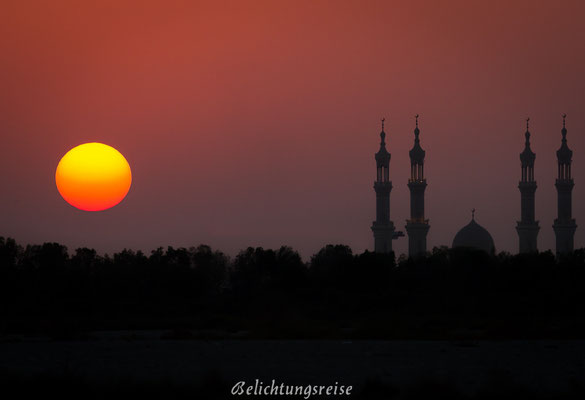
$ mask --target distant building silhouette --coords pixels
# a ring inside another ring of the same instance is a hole
[[[426,239],[430,226],[424,215],[424,194],[427,184],[424,175],[424,166],[425,152],[420,145],[419,135],[420,133],[418,126],[418,115],[415,116],[416,125],[414,132],[415,138],[413,147],[409,153],[411,164],[411,175],[408,182],[408,186],[410,191],[410,219],[407,220],[406,228],[409,239],[409,256],[413,257],[425,254],[427,249]]]
[[[519,238],[519,253],[524,253],[537,252],[537,237],[540,229],[538,221],[535,220],[535,193],[537,186],[534,176],[535,153],[531,151],[530,144],[529,119],[526,120],[525,147],[523,151],[520,155],[521,165],[521,179],[518,186],[521,194],[521,220],[517,222],[516,228]]]
[[[389,179],[389,166],[391,155],[386,149],[385,144],[384,119],[382,119],[382,130],[380,134],[381,139],[379,151],[375,155],[377,175],[374,185],[374,189],[376,194],[376,218],[371,228],[373,232],[375,244],[375,252],[384,253],[388,253],[392,252],[392,242],[395,231],[394,223],[390,220],[390,193],[392,189],[392,183]]]
[[[410,192],[410,218],[406,220],[406,228],[409,238],[409,256],[414,257],[425,254],[427,250],[427,235],[430,228],[429,220],[425,218],[425,203],[424,196],[427,184],[424,174],[424,162],[426,153],[420,145],[418,119],[415,115],[414,144],[409,153],[411,165],[411,174],[407,185]],[[571,174],[572,153],[567,144],[566,115],[563,115],[562,144],[557,152],[558,166],[558,176],[555,184],[558,196],[558,216],[554,221],[553,227],[556,238],[556,252],[558,256],[574,252],[574,236],[577,226],[572,214],[572,191],[574,184]],[[537,187],[534,170],[536,156],[530,146],[529,118],[526,121],[525,146],[520,156],[521,166],[521,178],[518,185],[521,196],[521,216],[516,225],[519,241],[519,253],[538,252],[538,236],[540,229],[539,222],[535,218],[535,194]],[[391,155],[386,149],[384,125],[384,119],[382,119],[381,141],[379,150],[375,155],[377,176],[374,185],[376,196],[376,218],[371,227],[375,243],[375,252],[384,253],[392,252],[392,240],[405,235],[402,231],[395,231],[395,227],[390,218],[390,195],[393,183],[389,180],[389,166]],[[455,235],[451,247],[465,247],[479,249],[491,254],[495,254],[495,246],[491,234],[475,221],[475,210],[472,211],[472,220]]]
[[[495,247],[493,239],[489,232],[475,221],[475,208],[472,212],[472,218],[471,222],[458,231],[454,238],[452,245],[453,248],[461,247],[466,248],[472,248],[482,250],[491,255],[495,254]]]
[[[566,115],[563,115],[562,142],[560,149],[557,151],[558,169],[558,176],[555,184],[558,196],[558,216],[555,220],[553,226],[556,238],[556,251],[557,255],[564,255],[572,252],[574,248],[574,234],[577,227],[575,220],[572,217],[572,191],[574,184],[571,174],[572,151],[568,147],[566,138],[567,132],[565,125],[565,121]]]

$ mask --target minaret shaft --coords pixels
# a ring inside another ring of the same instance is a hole
[[[395,228],[393,223],[390,219],[390,195],[392,188],[392,183],[389,179],[389,166],[391,155],[386,149],[385,144],[384,120],[382,120],[382,132],[380,133],[381,141],[379,150],[375,155],[377,173],[374,188],[376,195],[376,218],[371,227],[374,237],[374,250],[378,253],[392,253],[392,244]]]
[[[574,235],[577,227],[575,219],[572,218],[572,190],[574,186],[574,183],[572,179],[566,180],[557,180],[555,185],[557,190],[558,217],[554,221],[553,227],[556,239],[556,251],[557,255],[566,255],[572,253],[574,250]]]
[[[425,206],[424,195],[427,184],[425,179],[421,181],[409,181],[408,185],[410,193],[410,221],[415,222],[425,222]]]
[[[572,253],[574,249],[574,236],[577,226],[575,221],[572,217],[572,191],[574,186],[574,182],[571,175],[572,152],[568,147],[566,138],[567,132],[565,125],[565,119],[566,115],[563,115],[562,142],[560,149],[557,151],[558,169],[558,175],[555,185],[557,192],[557,217],[554,222],[553,227],[556,238],[556,252],[558,256]]]
[[[535,182],[533,183],[523,184],[519,184],[519,189],[521,193],[521,221],[525,223],[531,223],[535,222],[535,193],[537,186]]]
[[[390,193],[392,189],[392,182],[379,183],[381,182],[375,182],[374,187],[376,194],[376,222],[381,223],[385,223],[389,221],[390,217]]]
[[[536,156],[532,151],[530,147],[530,135],[528,123],[529,119],[527,119],[526,141],[524,151],[520,154],[521,166],[521,179],[518,186],[521,194],[521,220],[517,222],[516,228],[519,238],[519,253],[529,253],[538,251],[537,243],[537,239],[540,228],[538,222],[535,218],[535,194],[537,186],[534,176],[534,165]]]
[[[393,223],[390,219],[390,193],[392,189],[392,184],[389,180],[388,182],[375,182],[374,187],[376,195],[376,219],[371,227],[374,237],[374,250],[378,253],[390,253],[393,251],[392,246],[392,242],[395,228]]]
[[[557,192],[557,213],[559,221],[568,221],[572,220],[572,190],[574,186],[573,179],[566,181],[557,180],[555,185]]]
[[[408,183],[410,194],[410,218],[407,222],[406,227],[409,239],[409,257],[416,257],[426,254],[427,246],[426,238],[430,227],[428,222],[425,218],[425,209],[424,196],[427,185],[424,175],[424,164],[425,152],[420,145],[419,135],[420,133],[418,126],[418,114],[416,117],[415,140],[414,147],[410,150],[409,154],[411,162],[411,176]]]
[[[517,222],[517,226],[516,228],[519,238],[519,253],[529,253],[538,251],[537,241],[538,235],[540,229],[538,221],[535,220],[535,192],[537,187],[536,182],[520,182],[519,186],[518,186],[521,193],[521,220]]]

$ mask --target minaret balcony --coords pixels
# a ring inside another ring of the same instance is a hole
[[[556,185],[569,186],[574,186],[574,180],[571,178],[567,179],[556,179],[555,183]]]
[[[536,181],[520,181],[518,185],[518,187],[522,192],[526,192],[534,194],[537,188],[537,186]]]
[[[416,218],[412,219],[407,219],[406,222],[409,225],[419,224],[423,224],[428,225],[430,220],[429,219],[419,218]]]
[[[572,218],[567,220],[562,220],[558,218],[557,217],[554,221],[553,228],[568,228],[572,229],[577,227],[576,223],[576,219]]]
[[[528,229],[540,229],[538,220],[533,220],[535,221],[517,221],[517,227],[520,227]]]
[[[375,181],[374,184],[374,189],[377,191],[390,191],[392,188],[392,182],[390,181]]]

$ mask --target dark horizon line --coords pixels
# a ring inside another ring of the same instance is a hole
[[[207,248],[213,252],[218,252],[232,259],[232,256],[219,248],[215,248],[205,243],[201,243],[187,247],[185,246],[161,245],[150,250],[136,249],[128,247],[123,247],[122,250],[111,252],[99,252],[95,248],[83,246],[73,249],[66,245],[56,241],[46,241],[42,243],[30,243],[22,244],[12,237],[8,236],[0,236],[0,245],[5,245],[9,242],[13,242],[17,246],[18,250],[25,251],[29,248],[33,247],[37,247],[41,248],[47,245],[56,245],[65,249],[68,257],[73,257],[78,250],[87,250],[95,252],[97,256],[104,258],[112,258],[117,255],[127,252],[131,252],[149,257],[159,249],[166,253],[169,249],[176,250],[184,250],[186,251],[195,250],[202,247]],[[432,250],[426,252],[423,256],[415,257],[414,258],[427,258],[437,251],[446,251],[459,250],[477,252],[488,253],[480,249],[471,247],[455,247],[444,245],[433,246]],[[353,256],[365,254],[383,254],[373,250],[365,249],[361,253],[355,252],[350,245],[342,243],[327,243],[321,247],[318,251],[310,256],[309,260],[323,250],[329,247],[343,247],[348,248]],[[284,244],[276,248],[272,248],[261,246],[248,246],[237,251],[235,257],[249,250],[261,249],[265,251],[272,251],[276,252],[281,249],[289,249],[301,256],[299,251],[292,246]],[[554,255],[553,249],[548,249],[527,253],[514,253],[507,251],[494,252],[493,257],[504,256],[541,255],[549,253]],[[397,262],[402,259],[407,260],[412,258],[405,253],[396,254],[396,252],[392,251]],[[571,254],[581,251],[585,251],[585,246],[581,247],[576,247]]]

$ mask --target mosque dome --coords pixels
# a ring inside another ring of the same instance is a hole
[[[460,247],[465,247],[483,250],[489,254],[495,254],[495,247],[493,239],[489,232],[475,221],[473,216],[471,222],[462,228],[455,236],[452,245],[453,248]]]

